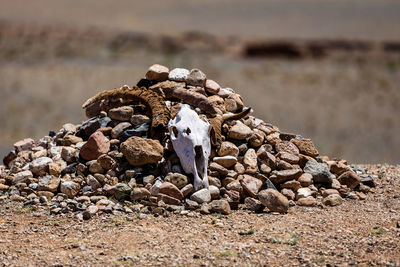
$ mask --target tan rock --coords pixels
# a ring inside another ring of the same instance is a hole
[[[213,212],[217,212],[226,215],[230,214],[231,210],[230,206],[227,200],[225,199],[221,199],[219,200],[214,200],[210,203],[209,204],[209,209]]]
[[[219,91],[221,87],[220,86],[220,85],[213,80],[207,79],[205,83],[205,88],[207,92],[214,95],[218,94]]]
[[[299,150],[296,145],[289,141],[282,141],[278,143],[277,143],[275,147],[277,152],[286,152],[290,154],[297,155],[299,155]]]
[[[255,150],[251,148],[252,149],[248,149],[244,156],[243,163],[245,170],[246,173],[253,174],[257,172],[258,171],[257,156]]]
[[[124,142],[120,146],[121,151],[125,157],[132,166],[141,166],[147,164],[154,164],[161,160],[163,156],[164,151],[162,146],[158,140],[148,139],[143,138],[134,136],[135,137],[131,137]]]
[[[327,206],[336,206],[342,204],[343,200],[339,194],[332,194],[323,199],[323,204]]]
[[[241,184],[243,188],[251,197],[256,198],[260,189],[261,189],[263,183],[262,182],[262,181],[254,177],[245,174],[244,176],[243,174],[243,179],[240,180]]]
[[[230,128],[229,133],[229,137],[233,139],[240,140],[244,140],[252,136],[253,132],[251,129],[240,121],[238,121]]]
[[[238,147],[234,144],[230,142],[226,141],[222,142],[217,152],[219,156],[232,156],[236,157],[239,155],[239,151]]]
[[[289,202],[287,198],[283,195],[277,191],[273,189],[265,189],[267,190],[263,190],[258,193],[258,197],[262,204],[268,208],[271,212],[278,212],[285,213],[288,211],[289,207]]]
[[[299,199],[297,202],[297,205],[302,206],[306,206],[308,207],[317,205],[316,204],[316,199],[314,197],[310,196],[308,197]]]
[[[146,79],[159,82],[164,81],[168,79],[169,71],[170,70],[166,67],[158,64],[153,64],[155,65],[150,66],[146,74]]]
[[[313,184],[313,178],[311,174],[307,173],[303,173],[298,179],[299,183],[300,181],[301,186],[306,187],[312,184]]]

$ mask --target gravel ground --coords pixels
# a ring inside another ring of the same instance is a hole
[[[79,221],[70,216],[52,215],[45,209],[34,210],[22,207],[19,203],[3,203],[0,208],[0,261],[1,265],[24,266],[81,266],[98,265],[102,266],[129,265],[200,265],[204,266],[261,265],[279,266],[286,265],[358,265],[362,266],[375,265],[398,266],[400,261],[400,166],[382,165],[362,165],[368,172],[379,176],[378,185],[367,197],[365,201],[347,200],[341,205],[336,207],[325,207],[321,205],[311,208],[297,206],[290,209],[289,213],[284,215],[268,213],[255,214],[242,210],[235,211],[226,217],[218,214],[206,215],[195,213],[180,215],[171,213],[157,217],[151,214],[111,215],[97,217],[87,221]]]

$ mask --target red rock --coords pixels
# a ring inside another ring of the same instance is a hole
[[[157,201],[161,201],[162,200],[165,204],[174,205],[180,205],[182,204],[180,200],[164,194],[159,193],[157,196]]]
[[[338,177],[338,181],[343,185],[346,185],[348,188],[353,189],[362,182],[359,176],[353,172],[351,171],[347,171]]]
[[[21,140],[13,144],[15,148],[18,152],[26,150],[31,150],[34,144],[35,143],[33,139],[29,138],[27,138],[22,140]]]
[[[300,152],[302,154],[316,158],[319,154],[318,150],[315,147],[311,139],[292,139],[291,142],[296,145]]]
[[[184,197],[182,192],[173,184],[169,182],[165,182],[160,186],[159,193],[164,194],[170,196],[179,200],[182,200]]]
[[[83,145],[80,151],[80,156],[87,161],[96,159],[102,155],[108,153],[110,149],[110,146],[109,139],[104,136],[103,133],[97,131],[92,134],[89,138],[87,142]]]

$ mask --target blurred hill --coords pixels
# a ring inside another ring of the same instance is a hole
[[[0,116],[0,158],[4,155],[12,143],[22,138],[31,136],[37,139],[47,134],[48,130],[57,130],[66,122],[78,123],[85,119],[80,105],[88,98],[98,92],[126,84],[133,85],[143,76],[149,65],[159,63],[171,67],[200,68],[210,77],[225,87],[231,87],[241,93],[247,105],[253,107],[257,116],[278,126],[284,131],[296,133],[312,138],[322,153],[332,157],[341,157],[353,162],[384,163],[399,163],[400,155],[400,118],[400,30],[394,26],[400,23],[400,2],[394,1],[236,1],[124,1],[89,0],[79,1],[60,1],[41,0],[30,2],[14,0],[0,0],[0,91],[1,95]],[[293,52],[300,56],[292,57]]]

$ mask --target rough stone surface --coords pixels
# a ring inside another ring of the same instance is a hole
[[[33,178],[33,175],[31,171],[27,170],[25,171],[23,171],[16,173],[12,179],[12,184],[15,184],[13,185],[20,183],[27,183],[27,181],[31,178]]]
[[[173,184],[169,182],[165,182],[160,186],[159,193],[167,195],[177,199],[182,200],[184,197],[182,192]]]
[[[302,170],[300,169],[289,169],[291,170],[287,170],[275,171],[271,173],[274,174],[270,176],[270,180],[275,184],[283,183],[284,182],[289,180],[296,179],[302,175]]]
[[[169,74],[169,70],[167,67],[157,64],[153,64],[155,65],[150,66],[146,74],[146,79],[149,80],[156,81],[160,82],[168,79]]]
[[[189,85],[195,86],[204,87],[206,80],[206,76],[201,70],[197,69],[192,69],[186,79],[186,83]]]
[[[323,204],[327,206],[336,206],[342,204],[343,200],[339,194],[332,194],[323,199]]]
[[[75,182],[71,181],[62,181],[60,185],[60,191],[66,195],[70,198],[74,198],[77,193],[78,193],[80,189],[80,185]]]
[[[339,176],[337,180],[343,185],[346,185],[348,188],[353,189],[361,183],[361,180],[359,176],[353,172],[351,171],[347,171]]]
[[[218,94],[219,91],[221,87],[220,86],[220,85],[213,80],[207,79],[205,83],[205,88],[208,93],[213,94]]]
[[[250,197],[246,197],[248,198],[245,198],[244,203],[246,209],[256,212],[259,212],[263,210],[264,209],[264,205],[262,205],[261,201],[258,200],[258,199]]]
[[[164,181],[169,182],[173,184],[179,189],[181,189],[188,184],[188,180],[187,176],[179,173],[168,173],[168,175],[166,176]]]
[[[231,127],[229,131],[229,137],[233,139],[240,140],[244,140],[252,136],[253,133],[251,129],[240,121],[237,121],[236,124]]]
[[[306,206],[310,207],[311,206],[315,206],[316,204],[316,199],[314,197],[310,196],[308,197],[299,199],[297,202],[297,205],[302,206]]]
[[[222,142],[217,152],[220,157],[227,156],[232,156],[236,157],[239,155],[239,151],[238,147],[234,144],[230,142],[226,141],[224,142]]]
[[[301,154],[302,154],[316,158],[319,154],[318,150],[315,147],[311,139],[291,139],[291,142],[295,144],[299,150]]]
[[[315,183],[330,184],[332,183],[332,179],[331,174],[329,171],[328,165],[324,163],[319,163],[309,160],[306,164],[303,170],[305,173],[309,173],[313,176],[313,180]]]
[[[213,200],[210,204],[209,202],[209,207],[212,212],[215,212],[220,213],[226,215],[230,214],[231,210],[229,203],[226,199],[221,199],[219,200]]]
[[[202,189],[192,194],[190,197],[191,200],[195,201],[200,204],[207,203],[209,203],[211,200],[211,195],[209,190],[205,188]]]
[[[87,161],[96,159],[103,154],[105,154],[109,152],[110,148],[110,143],[108,138],[104,136],[104,134],[100,132],[94,132],[89,138],[87,142],[83,145],[80,151],[80,156]]]
[[[143,138],[134,136],[130,138],[121,144],[121,151],[125,157],[132,166],[141,166],[147,164],[152,164],[156,163],[161,160],[163,156],[164,150],[162,146],[158,140],[148,139]]]
[[[129,106],[121,106],[123,107],[114,108],[109,110],[108,112],[108,116],[112,119],[120,121],[129,121],[131,117],[133,114],[133,108]]]
[[[189,70],[182,68],[175,68],[169,72],[168,79],[173,81],[182,82],[186,81],[187,78],[190,73]]]
[[[262,182],[261,180],[256,178],[249,175],[243,175],[243,179],[241,180],[241,184],[243,188],[251,197],[256,198],[258,193],[261,188],[263,183]]]
[[[267,189],[259,192],[258,197],[262,204],[268,208],[271,212],[278,212],[285,213],[288,211],[289,207],[289,202],[287,198],[283,195],[277,191],[273,189]]]
[[[140,200],[147,199],[151,195],[150,191],[143,187],[136,187],[132,189],[131,194],[131,199],[135,201],[136,200]]]

